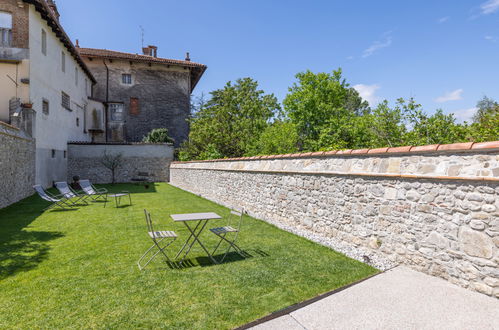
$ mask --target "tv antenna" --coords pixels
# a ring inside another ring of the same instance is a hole
[[[144,28],[140,25],[139,27],[141,31],[141,43],[143,49],[144,46]]]

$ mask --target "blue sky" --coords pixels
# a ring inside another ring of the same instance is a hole
[[[100,0],[58,0],[62,23],[72,40],[78,38],[82,47],[102,48],[135,53],[140,52],[141,38],[140,25],[145,29],[145,44],[157,45],[160,57],[183,59],[187,50],[191,53],[191,60],[208,65],[208,69],[193,94],[198,95],[221,87],[228,81],[243,77],[252,77],[258,81],[261,88],[282,100],[295,79],[295,73],[309,69],[315,72],[329,72],[341,66],[348,83],[357,88],[372,105],[384,99],[394,102],[399,97],[414,97],[429,113],[441,107],[446,113],[454,112],[460,120],[469,119],[477,102],[484,94],[499,101],[499,0],[379,1],[366,0],[362,1],[228,0],[199,0],[181,1],[159,0],[138,1]]]

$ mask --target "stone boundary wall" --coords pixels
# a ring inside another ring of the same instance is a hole
[[[35,183],[35,141],[22,131],[17,128],[0,121],[0,209],[34,194],[34,191],[32,187]]]
[[[397,264],[406,264],[417,270],[446,279],[461,286],[499,298],[499,141],[494,142],[377,149],[371,150],[252,157],[207,161],[173,162],[170,169],[171,184],[227,206],[238,208],[244,207],[251,215],[334,248],[348,255],[382,268]]]
[[[129,144],[102,144],[80,143],[68,143],[68,182],[72,182],[72,178],[76,175],[83,179],[89,179],[94,183],[110,183],[112,179],[111,171],[105,167],[101,162],[104,153],[111,155],[121,154],[123,157],[122,165],[117,168],[115,175],[115,180],[122,183],[143,181],[154,182],[169,181],[169,166],[173,159],[174,146],[167,144],[147,144],[143,143]]]

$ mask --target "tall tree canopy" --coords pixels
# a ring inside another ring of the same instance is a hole
[[[254,145],[256,141],[269,124],[270,120],[280,115],[280,106],[274,94],[265,94],[263,90],[258,90],[258,83],[250,78],[238,79],[233,85],[230,81],[223,88],[212,91],[210,100],[201,105],[191,119],[191,130],[188,141],[184,145],[180,153],[180,159],[200,159],[226,157],[239,157],[245,155],[249,146]]]
[[[342,148],[351,138],[351,131],[349,127],[354,117],[369,112],[368,103],[362,100],[356,90],[350,87],[342,77],[342,71],[339,69],[330,73],[315,73],[308,71],[296,74],[297,81],[289,89],[289,93],[283,101],[285,113],[297,128],[302,149],[311,150],[329,147],[332,140],[345,142],[336,145]]]

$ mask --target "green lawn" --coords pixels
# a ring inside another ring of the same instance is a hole
[[[128,190],[132,192],[133,206],[116,209],[112,203],[105,208],[101,202],[79,207],[76,211],[41,211],[48,205],[35,195],[0,211],[0,328],[59,328],[63,327],[92,328],[232,328],[247,323],[272,312],[374,274],[377,270],[312,242],[281,230],[260,220],[245,215],[239,245],[253,257],[243,259],[232,254],[224,264],[211,265],[199,246],[195,245],[189,256],[189,266],[182,269],[171,269],[159,256],[144,270],[140,272],[135,262],[151,244],[146,232],[143,208],[149,209],[157,229],[175,230],[179,236],[169,252],[177,251],[189,234],[183,224],[175,223],[169,218],[169,214],[213,211],[223,215],[227,214],[227,208],[163,183],[150,185],[148,189],[141,185],[130,184],[107,186],[112,191]],[[214,235],[206,229],[202,235],[202,241],[212,248],[216,243]],[[223,220],[209,222],[208,226],[223,224]]]

